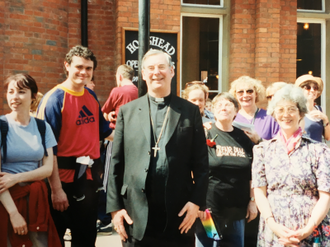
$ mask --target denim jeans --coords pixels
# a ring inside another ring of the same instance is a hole
[[[245,219],[234,221],[230,224],[227,225],[227,227],[224,232],[222,232],[223,239],[221,240],[215,240],[208,237],[207,236],[204,228],[199,218],[196,221],[196,247],[244,247],[244,237],[245,223]]]

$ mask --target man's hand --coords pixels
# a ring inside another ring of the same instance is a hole
[[[191,202],[187,202],[178,215],[180,217],[184,215],[186,212],[186,215],[179,227],[181,234],[186,233],[189,231],[195,221],[198,216],[199,206]]]
[[[246,218],[248,219],[247,222],[248,223],[256,218],[258,214],[258,210],[255,202],[254,201],[250,201],[248,205],[247,210]]]
[[[115,111],[111,111],[108,115],[108,118],[111,123],[116,123],[117,118],[116,115]]]
[[[2,193],[6,190],[10,188],[15,185],[19,181],[15,178],[17,178],[18,174],[11,174],[4,172],[0,172],[0,193]]]
[[[127,213],[128,212],[124,209],[120,209],[122,210],[115,211],[111,213],[113,225],[114,225],[114,228],[120,236],[121,240],[125,242],[128,238],[124,225],[124,218],[129,225],[133,224],[133,222],[132,220]]]
[[[54,190],[52,188],[51,197],[54,209],[62,212],[66,210],[68,208],[69,204],[66,193],[64,192],[62,188]]]
[[[15,234],[16,232],[19,235],[26,235],[28,232],[28,230],[26,222],[20,213],[17,210],[12,213],[9,214],[10,220]]]

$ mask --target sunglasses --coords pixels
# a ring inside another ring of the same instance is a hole
[[[247,90],[242,90],[236,91],[236,94],[240,96],[241,96],[245,93],[244,92],[249,95],[253,94],[254,92],[254,90],[253,89],[249,89]]]
[[[318,86],[304,85],[306,86],[303,86],[304,89],[308,91],[312,90],[311,89],[312,87],[314,91],[319,91],[319,90]]]
[[[187,82],[185,85],[185,89],[191,86],[196,85],[203,85],[205,84],[201,81],[194,81],[192,82]]]

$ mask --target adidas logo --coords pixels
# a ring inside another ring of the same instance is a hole
[[[93,115],[88,109],[85,105],[82,108],[82,110],[80,110],[78,120],[76,121],[76,125],[89,124],[87,123],[95,122],[94,116]]]

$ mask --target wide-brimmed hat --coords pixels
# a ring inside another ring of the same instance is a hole
[[[317,96],[318,97],[320,96],[323,90],[323,84],[324,86],[322,79],[319,77],[315,77],[309,74],[306,74],[301,76],[296,79],[295,84],[296,86],[301,87],[305,82],[310,81],[317,83],[319,90],[319,92]]]

